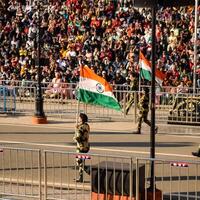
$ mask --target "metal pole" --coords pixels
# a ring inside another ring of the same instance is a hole
[[[42,176],[41,178],[42,174],[41,171],[42,173],[42,169],[40,168],[42,168],[41,159],[41,150],[38,150],[38,165],[39,171],[38,175],[39,183],[39,200],[42,200]]]
[[[196,92],[196,76],[197,60],[197,34],[198,18],[198,0],[195,0],[195,20],[194,35],[194,59],[193,74],[193,94],[197,93]]]
[[[47,153],[48,152],[44,151],[44,200],[47,200]]]
[[[150,143],[150,156],[151,158],[155,158],[155,62],[156,44],[156,34],[155,36],[156,30],[156,5],[153,5],[152,8],[152,73],[151,90],[151,126]],[[151,174],[150,183],[150,187],[152,190],[153,192],[154,186],[154,162],[155,161],[151,160]]]
[[[38,67],[37,70],[37,85],[36,92],[35,115],[37,117],[45,118],[45,115],[43,109],[43,100],[41,86],[41,54],[41,48],[40,44],[41,40],[40,35],[41,34],[40,31],[40,0],[38,0],[38,11],[37,28],[37,39],[36,37],[37,45],[37,55],[36,62]]]
[[[141,199],[139,197],[139,174],[140,176],[139,171],[139,160],[140,159],[136,158],[136,200],[137,200]]]

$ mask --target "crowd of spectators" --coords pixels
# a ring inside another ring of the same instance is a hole
[[[129,74],[133,73],[138,77],[139,63],[139,52],[142,51],[148,60],[151,56],[151,10],[142,8],[139,9],[132,6],[132,0],[49,0],[48,2],[42,1],[40,8],[35,0],[30,1],[10,0],[1,7],[0,24],[0,79],[9,80],[14,84],[15,80],[26,81],[37,81],[37,65],[36,61],[38,44],[37,31],[40,25],[40,41],[42,64],[42,82],[50,82],[55,78],[55,74],[60,77],[62,82],[71,83],[76,83],[79,78],[79,65],[88,65],[99,75],[104,77],[109,82],[115,84],[129,84]],[[193,71],[194,41],[194,7],[181,7],[179,8],[160,8],[157,13],[156,37],[157,41],[156,56],[156,67],[167,75],[163,82],[163,86],[177,86],[182,82],[188,86],[192,86]],[[200,38],[198,38],[198,55],[200,52]],[[198,57],[197,64],[197,68],[200,67],[200,57]]]

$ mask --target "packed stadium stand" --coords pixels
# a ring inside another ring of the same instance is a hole
[[[0,80],[11,80],[8,84],[15,84],[15,80],[26,81],[37,81],[37,69],[35,61],[36,60],[38,44],[37,39],[37,30],[40,26],[40,42],[42,67],[42,82],[52,82],[56,73],[63,83],[74,83],[78,81],[79,77],[79,65],[89,65],[98,75],[103,76],[108,81],[113,84],[127,84],[129,81],[129,74],[134,73],[137,77],[139,69],[139,52],[142,51],[146,58],[150,60],[151,56],[151,10],[146,8],[133,8],[131,0],[64,0],[41,1],[40,10],[35,0],[29,1],[12,0],[8,1],[1,1],[0,30]],[[190,88],[192,85],[193,74],[194,38],[194,7],[181,7],[177,8],[159,8],[157,14],[156,37],[157,41],[156,58],[156,67],[167,75],[163,82],[163,86],[178,86],[181,82]],[[198,56],[197,65],[197,74],[200,69],[200,57]],[[200,35],[198,35],[198,54],[200,53]],[[197,87],[200,87],[200,76],[197,76]],[[40,24],[38,21],[38,15],[40,15]]]

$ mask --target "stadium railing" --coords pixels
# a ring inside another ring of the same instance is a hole
[[[42,171],[41,164],[41,151],[37,149],[23,148],[1,147],[0,152],[0,193],[2,197],[12,196],[19,197],[22,199],[36,199],[41,200],[42,198],[41,177],[42,179],[41,169]]]
[[[156,121],[160,123],[165,123],[169,121],[173,123],[182,123],[197,124],[200,122],[199,109],[200,101],[198,93],[179,93],[173,88],[165,87],[162,92],[158,87],[156,90]],[[42,83],[42,90],[44,101],[44,111],[47,116],[75,116],[77,111],[77,85],[73,83],[62,83],[60,89],[50,87],[50,83]],[[137,102],[135,105],[137,105],[138,101],[140,92],[138,91],[130,91],[130,87],[127,85],[113,85],[113,91],[122,108],[122,112],[118,112],[107,108],[94,105],[88,105],[80,102],[80,110],[85,112],[89,114],[91,119],[116,120],[137,121],[137,114],[138,110],[137,106],[136,106],[132,106],[127,116],[125,113],[130,94],[134,92],[134,102]],[[8,91],[12,91],[14,97],[10,95],[6,96],[6,97],[0,94],[0,98],[4,100],[5,103],[13,109],[3,109],[3,105],[0,106],[0,112],[8,113],[13,113],[15,114],[20,113],[29,115],[33,114],[35,110],[36,88],[37,83],[28,81],[17,81],[12,87],[11,81],[2,81],[0,87],[4,87]],[[181,103],[182,99],[185,103]],[[142,87],[140,89],[142,92]]]
[[[91,153],[83,154],[73,152],[65,151],[41,150],[20,148],[2,147],[0,154],[0,170],[1,174],[0,181],[0,194],[2,198],[7,198],[10,196],[23,200],[27,199],[62,200],[73,200],[82,199],[88,200],[111,199],[135,200],[160,199],[198,199],[200,194],[200,162],[187,160],[181,161],[164,159],[154,159],[131,156],[92,154]],[[79,168],[77,164],[77,159],[81,159],[83,163],[82,168],[84,170],[83,177],[83,182],[77,182],[73,180],[79,177]],[[149,191],[151,175],[150,170],[153,162],[154,164],[154,186],[150,189],[155,193],[154,198],[150,197],[153,194]]]
[[[139,189],[140,181],[139,177],[142,175],[139,170],[140,166],[145,166],[145,189],[143,193],[144,194],[143,198],[144,200],[151,199],[195,199],[199,199],[200,195],[200,162],[196,161],[180,160],[160,159],[140,158],[136,158],[136,172],[137,176],[136,185],[136,191],[137,196],[136,200],[139,200]],[[154,171],[154,176],[152,177],[150,171],[152,163],[155,166]],[[151,178],[153,178],[155,183],[151,188],[150,181]],[[154,195],[150,192],[148,191],[153,191]]]

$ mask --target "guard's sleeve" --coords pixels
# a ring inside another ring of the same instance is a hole
[[[77,128],[75,133],[74,140],[76,140],[78,142],[82,141],[81,140],[81,138],[83,134],[83,129],[82,125],[78,127]]]

